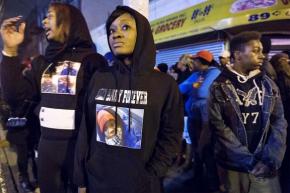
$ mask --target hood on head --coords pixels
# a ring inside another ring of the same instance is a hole
[[[137,32],[137,37],[135,47],[133,53],[132,59],[133,71],[135,73],[141,73],[151,71],[153,71],[155,65],[156,49],[150,25],[148,20],[141,14],[135,10],[127,6],[117,6],[115,10],[113,11],[122,10],[128,13],[133,16],[136,22]],[[112,17],[112,13],[107,20],[106,26],[107,38],[109,44],[109,37],[110,27],[111,23],[115,20],[110,20],[111,16]],[[110,46],[110,44],[109,46],[112,52],[112,50]]]
[[[70,24],[70,28],[68,37],[65,43],[61,43],[50,40],[48,41],[49,45],[46,49],[46,51],[45,55],[48,60],[51,61],[55,60],[63,53],[74,48],[76,49],[76,52],[92,52],[96,51],[96,48],[91,38],[89,30],[86,22],[85,19],[80,10],[73,6],[68,4],[63,4],[68,7],[69,11],[69,15],[71,23]]]
[[[72,47],[91,48],[95,48],[93,41],[92,41],[88,27],[84,17],[80,11],[80,10],[73,6],[69,5],[68,5],[70,9],[70,13],[71,21],[70,31],[67,43],[67,46]]]

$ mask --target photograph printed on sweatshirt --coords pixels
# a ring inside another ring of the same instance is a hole
[[[133,149],[141,149],[142,135],[143,123],[144,109],[135,109],[131,108],[131,109],[124,107],[118,107],[116,112],[116,106],[109,106],[97,104],[96,107],[96,140],[99,142],[105,143],[108,145],[125,147]],[[129,128],[129,118],[131,123]],[[129,117],[129,111],[131,116]]]
[[[42,76],[41,83],[41,92],[44,93],[62,94],[66,94],[75,95],[76,93],[76,81],[78,72],[80,68],[81,63],[77,62],[67,61],[58,62],[58,64],[55,68],[55,71],[51,72],[48,71],[48,70],[50,66],[46,69]]]

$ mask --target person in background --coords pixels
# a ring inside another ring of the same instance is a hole
[[[76,152],[75,180],[79,187],[87,188],[87,192],[100,193],[158,193],[162,192],[161,178],[164,177],[180,147],[183,124],[183,116],[182,99],[175,80],[168,75],[154,70],[156,52],[153,38],[149,22],[145,17],[133,9],[126,6],[118,6],[108,18],[106,24],[109,46],[115,58],[113,67],[106,72],[95,73],[90,83],[87,96],[85,100],[83,120],[80,132],[78,136]],[[115,137],[115,143],[109,143],[103,135],[107,127],[114,128],[110,130],[110,136],[116,136],[119,132],[119,137]],[[110,113],[103,113],[109,109]]]
[[[180,84],[179,87],[181,93],[187,95],[188,99],[185,104],[185,108],[187,112],[188,118],[188,130],[189,134],[192,144],[193,154],[195,162],[195,178],[197,186],[201,186],[203,173],[204,173],[203,167],[204,163],[206,167],[207,185],[207,191],[217,191],[219,188],[219,183],[215,163],[213,156],[212,142],[211,137],[211,131],[209,127],[208,110],[207,100],[209,93],[209,89],[212,83],[215,79],[220,73],[220,70],[216,67],[210,65],[213,63],[213,57],[212,53],[207,50],[203,50],[192,56],[193,62],[193,67],[195,70],[190,77]]]
[[[230,55],[229,51],[225,50],[223,51],[222,52],[219,57],[219,64],[221,69],[227,68],[225,67],[228,65],[230,65]]]
[[[184,55],[180,56],[179,60],[175,65],[175,70],[178,75],[177,79],[177,83],[179,84],[188,78],[191,74],[194,69],[193,68],[193,63],[192,59],[191,54],[182,54]]]
[[[286,132],[287,123],[284,117],[283,107],[278,87],[261,69],[264,60],[263,49],[260,32],[243,32],[233,37],[230,43],[230,51],[233,58],[233,66],[228,66],[213,83],[211,87],[208,103],[209,111],[209,118],[214,135],[216,160],[220,168],[224,170],[226,192],[231,193],[279,193],[281,192],[277,174],[283,159],[286,147]]]
[[[286,142],[287,146],[284,159],[280,170],[281,172],[280,179],[281,183],[282,191],[284,193],[290,192],[290,136],[289,132],[290,132],[289,126],[290,120],[290,108],[289,104],[290,94],[290,63],[289,56],[284,53],[280,53],[273,56],[272,57],[270,61],[276,72],[277,76],[276,82],[280,90],[282,100],[284,108],[285,116],[286,119],[288,123],[287,132],[288,133]]]
[[[171,76],[177,81],[178,75],[178,73],[176,73],[175,66],[173,65],[169,67],[168,74]]]
[[[168,65],[165,63],[161,63],[157,65],[157,67],[159,71],[167,74],[168,70]]]
[[[32,110],[35,105],[32,101],[25,100],[18,109],[14,108],[10,110],[9,117],[5,122],[5,126],[7,130],[6,140],[7,139],[11,145],[11,146],[15,151],[17,156],[18,176],[19,187],[21,188],[23,192],[32,192],[36,187],[38,179],[37,178],[37,172],[35,151],[37,150],[38,142],[39,142],[40,130],[39,120]],[[30,59],[24,59],[22,62],[21,69],[23,76],[31,70],[31,63]],[[29,168],[33,169],[32,170],[33,184],[29,176]],[[23,121],[23,124],[19,124],[16,115]]]
[[[192,164],[193,156],[192,146],[190,138],[188,131],[188,124],[187,126],[188,121],[188,117],[187,113],[186,108],[184,108],[184,123],[185,123],[183,133],[183,139],[184,148],[182,148],[177,161],[180,166],[180,171],[185,171],[191,168],[192,168]],[[171,74],[176,76],[175,80],[176,80],[178,84],[179,84],[183,82],[191,75],[194,70],[193,62],[191,54],[184,54],[180,56],[179,61],[171,68],[175,71],[173,73],[171,69],[171,71],[170,75]],[[184,94],[182,94],[184,106],[185,107],[186,101],[188,100],[188,95]]]
[[[277,79],[277,74],[271,63],[270,61],[269,63],[269,53],[271,49],[271,40],[270,38],[266,36],[262,36],[261,38],[261,42],[263,47],[263,51],[264,59],[263,63],[262,68],[265,72],[272,80],[276,81]]]
[[[38,56],[32,60],[31,69],[23,75],[19,64],[20,60],[18,53],[19,46],[24,40],[25,23],[21,21],[21,16],[11,18],[4,20],[1,26],[1,35],[4,44],[3,55],[3,59],[1,63],[0,73],[4,99],[9,105],[12,111],[16,112],[13,116],[18,117],[22,116],[21,107],[26,100],[37,107],[32,109],[39,117],[41,129],[41,135],[38,147],[38,175],[39,185],[41,193],[65,193],[69,192],[76,193],[78,188],[72,183],[73,171],[73,165],[76,137],[79,129],[82,112],[83,100],[89,80],[93,73],[99,68],[106,65],[105,59],[96,53],[95,47],[90,36],[88,28],[84,18],[80,11],[76,8],[68,4],[60,3],[51,3],[48,10],[47,16],[43,21],[43,25],[48,42],[48,46],[43,56]],[[20,21],[19,30],[15,27]]]
[[[107,52],[104,56],[107,61],[109,66],[112,66],[113,64],[113,57],[114,57],[112,53],[111,52]]]

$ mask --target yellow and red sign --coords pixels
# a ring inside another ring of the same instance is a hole
[[[155,43],[159,43],[195,35],[207,32],[224,29],[237,26],[250,24],[254,23],[272,21],[277,20],[290,19],[290,0],[208,0],[208,1],[191,7],[184,10],[153,21],[151,23],[151,27],[154,37]]]

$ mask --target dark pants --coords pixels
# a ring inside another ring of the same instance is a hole
[[[11,128],[13,127],[8,127],[7,139],[11,144],[13,149],[15,149],[17,156],[17,163],[19,175],[19,180],[22,181],[29,181],[28,169],[29,161],[30,159],[32,164],[33,165],[31,165],[34,179],[37,180],[37,176],[35,158],[34,151],[37,145],[38,140],[32,132],[32,131],[28,129],[25,127],[19,127]]]
[[[77,187],[73,183],[73,164],[74,158],[75,140],[50,140],[42,138],[39,143],[38,152],[39,152],[38,165],[38,169],[39,185],[41,193],[77,193]]]
[[[204,178],[200,177],[205,175],[206,180],[202,182],[197,182],[199,185],[206,181],[207,182],[206,186],[208,190],[218,190],[219,186],[219,180],[217,172],[216,163],[214,158],[214,154],[213,150],[211,132],[209,128],[209,120],[208,115],[207,100],[202,100],[192,104],[191,113],[188,119],[188,130],[189,134],[192,144],[194,160],[194,166],[195,174],[196,178],[200,181]]]
[[[29,160],[31,160],[31,165],[34,178],[37,180],[37,170],[34,153],[34,148],[28,146],[30,145],[27,144],[18,144],[14,145],[14,147],[16,149],[17,157],[17,163],[19,174],[19,181],[29,181],[29,177],[28,170]]]

